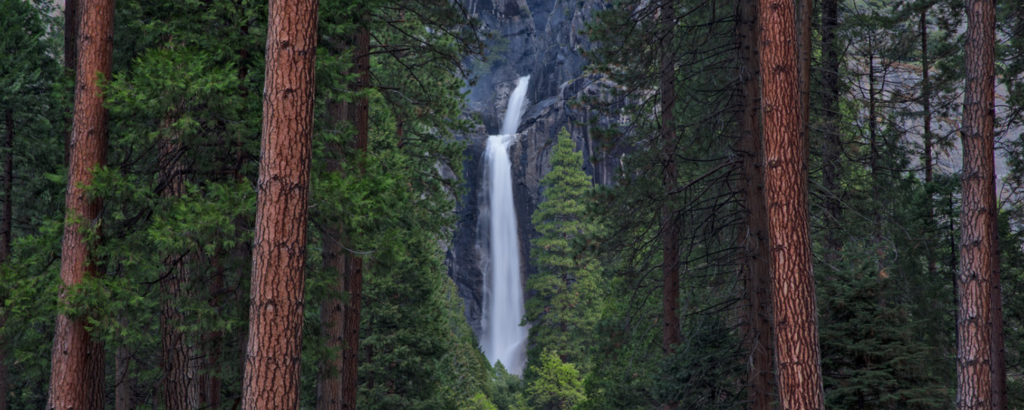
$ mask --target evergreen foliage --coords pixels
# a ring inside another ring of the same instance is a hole
[[[535,368],[536,376],[527,386],[526,391],[534,408],[544,410],[569,410],[585,399],[582,383],[579,372],[572,363],[563,363],[555,352],[546,350],[539,355],[540,362]]]
[[[532,241],[524,325],[530,326],[525,378],[490,363],[479,348],[456,283],[445,272],[465,193],[463,157],[475,125],[467,103],[468,69],[498,71],[524,64],[506,55],[524,45],[508,33],[490,40],[477,13],[491,3],[438,0],[320,1],[302,364],[300,408],[317,407],[316,379],[323,363],[340,353],[327,345],[316,308],[324,300],[348,301],[351,295],[337,291],[338,273],[322,263],[330,227],[344,227],[344,254],[363,258],[365,276],[358,359],[359,409],[744,409],[747,352],[737,238],[750,234],[744,223],[748,208],[738,192],[739,89],[743,73],[734,0],[554,2],[577,27],[576,10],[595,11],[568,42],[590,60],[587,73],[561,86],[583,97],[566,105],[574,136],[585,135],[586,158],[565,128],[533,149],[550,155],[550,170],[540,180],[543,198],[529,220],[537,235]],[[0,0],[0,141],[14,140],[0,155],[12,154],[12,253],[0,265],[0,341],[11,410],[46,408],[55,315],[88,318],[88,330],[106,345],[105,405],[128,398],[135,409],[164,409],[163,333],[169,328],[189,350],[199,383],[220,389],[201,392],[201,408],[233,409],[241,400],[256,205],[268,5],[251,0],[163,1],[117,0],[113,75],[102,80],[110,121],[108,165],[97,170],[88,194],[103,200],[102,214],[87,237],[100,275],[64,289],[59,274],[66,183],[65,144],[73,98],[72,81],[61,64],[62,12],[50,1]],[[838,2],[836,113],[824,108],[823,25],[814,26],[808,169],[821,354],[828,409],[949,409],[955,392],[956,294],[961,196],[956,140],[964,78],[964,2],[949,0]],[[1010,409],[1024,404],[1024,209],[1024,143],[1017,134],[1024,123],[1024,15],[1021,0],[997,4],[997,128],[1008,172],[1001,176],[999,235]],[[683,340],[667,352],[662,341],[664,236],[667,227],[679,228],[679,326]],[[369,100],[369,148],[351,149],[356,125],[329,117],[328,104]],[[353,33],[364,28],[371,34],[370,85],[355,88]],[[660,140],[662,84],[675,85],[674,142]],[[612,184],[595,187],[587,170],[612,162]],[[924,177],[924,122],[931,116],[930,152],[934,175]],[[162,291],[175,272],[188,272],[177,295]],[[540,10],[519,9],[510,19],[532,19]],[[838,146],[820,136],[832,123]],[[675,21],[663,22],[664,7],[675,7]],[[180,193],[169,194],[173,179],[182,181]],[[160,324],[169,308],[179,319]],[[838,150],[838,159],[825,159],[828,149]]]
[[[600,311],[601,291],[601,268],[595,257],[581,251],[583,241],[598,233],[598,226],[586,217],[586,197],[592,186],[589,177],[583,172],[582,153],[575,152],[575,144],[564,129],[559,132],[551,158],[552,170],[541,181],[545,197],[532,216],[532,222],[539,235],[532,243],[533,249],[531,254],[539,271],[527,281],[526,289],[535,293],[527,302],[524,321],[531,324],[529,339],[528,362],[539,362],[541,352],[547,351],[558,355],[562,361],[573,364],[584,373],[589,369],[588,351],[596,337],[593,330]],[[534,370],[527,369],[527,374],[532,375]]]

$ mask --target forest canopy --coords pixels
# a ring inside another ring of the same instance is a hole
[[[1024,409],[1024,141],[1024,4],[1019,0],[400,0],[185,0],[0,0],[0,410],[399,409],[555,410],[626,409]]]

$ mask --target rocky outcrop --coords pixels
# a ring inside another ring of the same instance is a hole
[[[477,82],[470,90],[469,110],[482,121],[482,129],[464,138],[468,145],[465,155],[464,174],[467,188],[458,209],[460,220],[452,246],[448,250],[449,274],[457,284],[466,305],[466,318],[479,335],[483,286],[480,243],[487,229],[480,229],[480,205],[484,189],[482,157],[488,134],[498,133],[510,96],[520,76],[531,75],[527,96],[530,101],[519,130],[519,139],[510,150],[513,166],[514,192],[520,236],[521,259],[524,263],[524,277],[534,272],[529,253],[529,243],[537,235],[529,219],[543,197],[540,181],[550,170],[549,157],[559,130],[565,128],[589,161],[585,161],[585,170],[598,184],[610,184],[617,162],[615,156],[601,153],[591,137],[591,110],[571,104],[582,96],[600,97],[608,83],[584,73],[586,62],[580,52],[592,46],[580,33],[594,12],[603,7],[604,2],[596,0],[475,0],[466,6],[484,25],[484,30],[495,34],[491,55],[486,63],[476,67]],[[609,119],[595,118],[597,126],[607,125]]]

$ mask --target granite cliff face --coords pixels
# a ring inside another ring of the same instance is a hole
[[[483,175],[483,154],[488,134],[497,134],[511,94],[520,76],[531,75],[527,96],[529,101],[519,129],[519,139],[510,150],[513,167],[514,189],[524,279],[534,272],[529,253],[530,241],[537,235],[529,219],[543,197],[539,181],[550,171],[549,157],[559,130],[565,127],[587,159],[595,157],[596,148],[588,126],[591,113],[585,108],[571,108],[569,103],[583,95],[599,97],[607,83],[584,74],[585,61],[580,52],[592,46],[580,33],[594,12],[603,7],[605,1],[593,0],[469,0],[466,7],[484,23],[484,30],[494,33],[490,62],[477,70],[478,81],[470,91],[469,111],[483,122],[475,133],[464,136],[467,143],[464,166],[467,189],[457,210],[460,220],[447,256],[450,276],[454,279],[466,304],[466,318],[479,335],[484,278],[481,266],[481,241],[486,240],[487,230],[481,223],[480,203],[486,194]],[[585,170],[598,184],[609,184],[617,161],[604,159],[597,164],[585,160]],[[598,124],[607,123],[607,119],[598,118]]]

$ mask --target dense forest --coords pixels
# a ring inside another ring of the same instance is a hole
[[[551,410],[642,409],[1024,409],[1024,128],[1024,0],[956,0],[439,0],[0,0],[0,410],[399,409]]]

